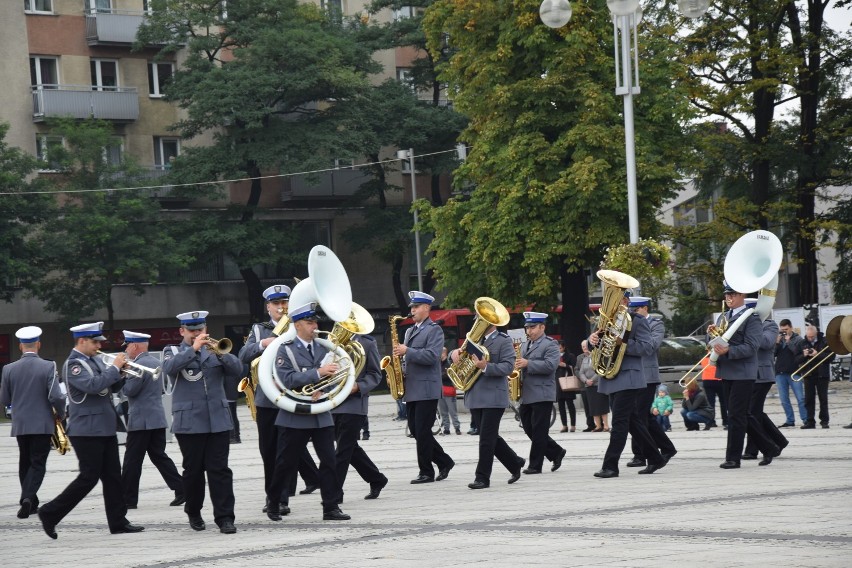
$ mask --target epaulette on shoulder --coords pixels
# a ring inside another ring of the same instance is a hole
[[[509,337],[509,336],[506,332],[500,331],[498,331],[498,335],[502,337]]]
[[[285,341],[281,343],[283,344],[281,345],[291,345],[294,343],[295,339],[295,338]]]
[[[258,324],[265,328],[271,330],[275,329],[276,325],[271,322],[268,321]]]

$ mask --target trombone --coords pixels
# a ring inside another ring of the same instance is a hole
[[[814,355],[791,374],[792,381],[799,382],[835,355],[839,355],[843,356],[852,352],[852,315],[836,316],[827,325],[825,336],[827,345]],[[827,350],[832,351],[820,359],[820,355]],[[811,366],[804,374],[801,374],[804,369]]]
[[[128,360],[125,365],[121,370],[122,373],[136,378],[142,378],[145,372],[152,374],[152,380],[157,380],[161,372],[161,367],[150,368]],[[101,351],[97,351],[106,365],[112,365],[118,354],[106,353]]]
[[[678,383],[680,387],[685,388],[690,384],[700,378],[707,367],[713,364],[709,358],[713,348],[708,348],[708,352],[679,379]],[[724,299],[722,302],[722,313],[718,324],[711,324],[708,328],[707,333],[711,340],[724,335],[728,329],[729,323],[724,315],[727,309]],[[701,365],[701,369],[695,369]]]

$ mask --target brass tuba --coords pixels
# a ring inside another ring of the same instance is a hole
[[[55,425],[53,434],[51,434],[50,441],[51,447],[57,451],[61,455],[65,455],[70,448],[70,443],[61,420],[54,409],[53,413]]]
[[[592,353],[592,363],[596,374],[607,379],[612,379],[618,374],[627,346],[621,341],[624,336],[632,327],[632,320],[626,307],[622,303],[625,290],[638,287],[640,283],[632,276],[613,270],[599,270],[596,275],[604,284],[603,297],[598,317],[596,333],[599,335],[600,341]]]
[[[404,378],[400,356],[391,355],[383,357],[380,363],[380,367],[385,371],[390,392],[393,399],[397,400],[401,399],[404,395],[405,390],[404,385]],[[389,317],[389,322],[391,342],[391,349],[399,345],[398,332],[396,322],[405,318],[398,315],[393,315]]]
[[[510,319],[509,313],[501,303],[491,297],[480,297],[475,300],[474,307],[477,314],[471,329],[467,334],[464,342],[458,351],[458,360],[449,367],[447,374],[454,386],[458,389],[466,392],[472,387],[483,371],[476,367],[474,357],[488,361],[490,356],[487,350],[481,343],[485,333],[491,325],[500,326],[506,325]]]

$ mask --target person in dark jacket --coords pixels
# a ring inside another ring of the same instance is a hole
[[[816,399],[818,396],[820,405],[819,418],[821,427],[825,429],[829,428],[828,391],[828,386],[830,378],[830,364],[836,355],[830,350],[821,351],[827,346],[826,338],[815,326],[808,324],[806,328],[802,355],[796,360],[801,362],[800,366],[807,365],[802,374],[809,373],[804,377],[805,407],[808,414],[802,429],[813,429],[816,425]]]
[[[681,415],[687,430],[695,431],[700,430],[700,424],[709,424],[715,419],[714,407],[710,405],[705,393],[699,388],[697,381],[692,381],[686,386],[682,403]]]

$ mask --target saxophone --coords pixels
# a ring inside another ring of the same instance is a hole
[[[386,356],[380,361],[380,367],[386,372],[388,385],[392,396],[394,400],[400,400],[404,395],[404,379],[401,360],[398,356],[392,355]],[[398,334],[396,322],[405,318],[398,315],[389,316],[389,324],[391,336],[391,345],[392,351],[399,343]]]
[[[246,403],[250,411],[251,417],[253,421],[257,421],[256,415],[257,413],[255,399],[257,389],[259,381],[259,374],[258,369],[260,361],[259,356],[250,362],[250,371],[249,376],[241,379],[236,390],[245,394],[246,399]],[[268,329],[274,329],[272,322],[264,322],[259,325]],[[288,309],[281,307],[277,309],[281,315],[286,315]],[[248,335],[243,342],[247,343]]]
[[[513,371],[508,375],[509,397],[512,402],[516,402],[520,400],[522,394],[521,371],[518,369],[513,369]],[[513,340],[516,358],[521,358],[521,350],[522,340]]]
[[[61,420],[54,409],[53,411],[55,424],[54,431],[50,438],[51,447],[57,451],[61,455],[65,455],[70,448],[70,443]]]

